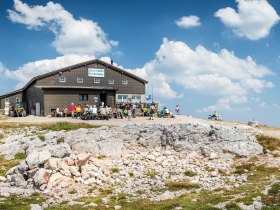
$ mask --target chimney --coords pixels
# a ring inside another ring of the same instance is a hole
[[[113,60],[111,58],[111,65],[113,65]]]

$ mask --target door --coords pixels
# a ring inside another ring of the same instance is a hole
[[[104,102],[104,106],[108,105],[107,104],[107,94],[105,93],[100,93],[100,102]]]

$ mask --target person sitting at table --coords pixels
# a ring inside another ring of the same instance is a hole
[[[100,115],[106,115],[107,113],[106,114],[106,109],[102,107],[100,107]]]
[[[62,117],[63,116],[63,112],[61,111],[59,107],[57,107],[56,110],[56,115]]]
[[[65,106],[64,105],[63,111],[64,117],[67,117],[68,113],[68,108]]]
[[[79,119],[81,116],[82,109],[80,104],[78,104],[78,106],[76,108],[77,118]]]

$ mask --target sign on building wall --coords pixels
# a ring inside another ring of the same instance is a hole
[[[88,69],[88,76],[91,77],[105,77],[105,70],[103,69],[89,68]]]

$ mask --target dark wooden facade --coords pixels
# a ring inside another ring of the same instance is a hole
[[[81,104],[85,103],[98,105],[101,100],[107,105],[114,106],[117,100],[118,95],[124,95],[129,98],[134,96],[139,97],[144,101],[145,87],[146,81],[128,72],[102,61],[96,59],[91,61],[86,62],[53,71],[49,73],[35,77],[20,91],[13,93],[0,96],[1,102],[1,108],[3,108],[5,100],[9,99],[12,104],[16,96],[22,101],[27,103],[28,114],[35,114],[36,104],[40,104],[40,110],[41,114],[49,114],[54,108],[66,106],[69,107],[70,103]],[[100,69],[104,69],[104,77],[90,77],[88,71],[89,68]],[[62,76],[65,80],[60,80]]]

